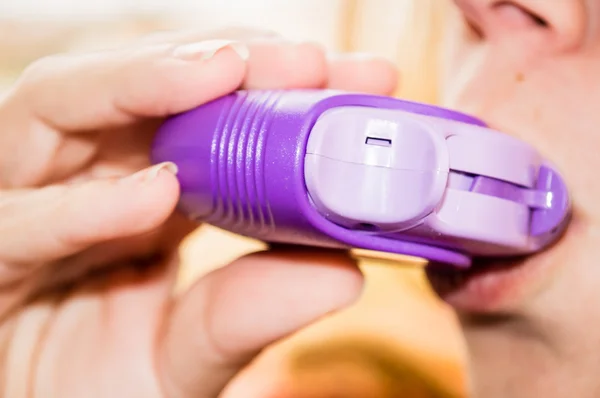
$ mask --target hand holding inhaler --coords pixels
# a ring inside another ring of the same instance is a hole
[[[329,57],[320,47],[310,43],[290,43],[268,32],[237,29],[214,32],[176,32],[154,35],[130,46],[88,54],[67,54],[48,57],[29,67],[0,103],[0,354],[0,395],[14,397],[87,397],[142,396],[150,398],[215,398],[234,375],[268,345],[355,301],[361,293],[362,276],[353,259],[341,251],[276,249],[250,254],[199,279],[183,292],[175,294],[173,290],[180,264],[177,256],[179,243],[198,225],[173,211],[181,193],[172,163],[151,164],[149,147],[163,118],[193,109],[239,89],[333,88],[391,95],[397,79],[394,67],[382,59],[346,56]]]

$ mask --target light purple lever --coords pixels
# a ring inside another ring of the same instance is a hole
[[[167,120],[157,134],[152,153],[153,162],[172,161],[178,165],[181,190],[180,209],[193,218],[236,233],[268,242],[339,248],[356,248],[402,254],[460,267],[468,267],[474,257],[526,255],[543,249],[559,238],[569,222],[571,209],[566,186],[556,170],[526,143],[486,127],[481,121],[466,115],[441,108],[392,98],[325,90],[239,91]]]

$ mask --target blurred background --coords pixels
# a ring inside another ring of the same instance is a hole
[[[232,25],[257,26],[277,31],[292,39],[317,41],[333,51],[372,52],[397,62],[402,72],[402,83],[396,95],[410,99],[435,103],[437,80],[437,45],[443,26],[444,0],[106,0],[96,2],[69,0],[0,0],[0,94],[10,85],[26,65],[43,55],[72,50],[93,50],[120,44],[152,31],[168,29],[202,28],[208,30]],[[419,261],[391,259],[362,259],[361,264],[368,283],[363,298],[350,309],[329,318],[269,349],[238,378],[225,393],[227,398],[301,398],[466,397],[463,344],[456,321],[451,311],[430,292]],[[210,227],[203,227],[190,237],[182,249],[185,265],[181,277],[181,287],[185,286],[202,274],[250,251],[260,248],[259,244]]]

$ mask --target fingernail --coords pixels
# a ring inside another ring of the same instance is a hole
[[[173,54],[176,58],[188,59],[207,60],[213,57],[221,50],[228,47],[232,49],[242,60],[246,61],[249,57],[249,50],[246,45],[240,42],[225,40],[208,40],[210,41],[205,41],[188,44],[185,44],[176,48]]]
[[[155,180],[159,176],[161,172],[166,171],[174,175],[178,174],[178,167],[174,163],[170,162],[164,162],[151,167],[140,171],[132,175],[125,178],[124,181],[145,182],[149,182]]]
[[[145,180],[150,181],[157,178],[162,171],[166,171],[176,176],[178,172],[178,168],[175,163],[169,162],[163,162],[152,167],[147,170]]]

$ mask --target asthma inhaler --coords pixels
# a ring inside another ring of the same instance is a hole
[[[481,121],[467,115],[433,106],[386,97],[327,90],[251,91],[236,92],[189,111],[169,118],[158,131],[152,151],[152,162],[172,161],[178,166],[181,191],[179,208],[191,218],[248,237],[268,242],[346,249],[361,249],[407,255],[458,267],[469,267],[474,257],[497,257],[525,255],[542,250],[559,238],[570,218],[570,200],[564,181],[555,169],[526,143],[489,128]]]

